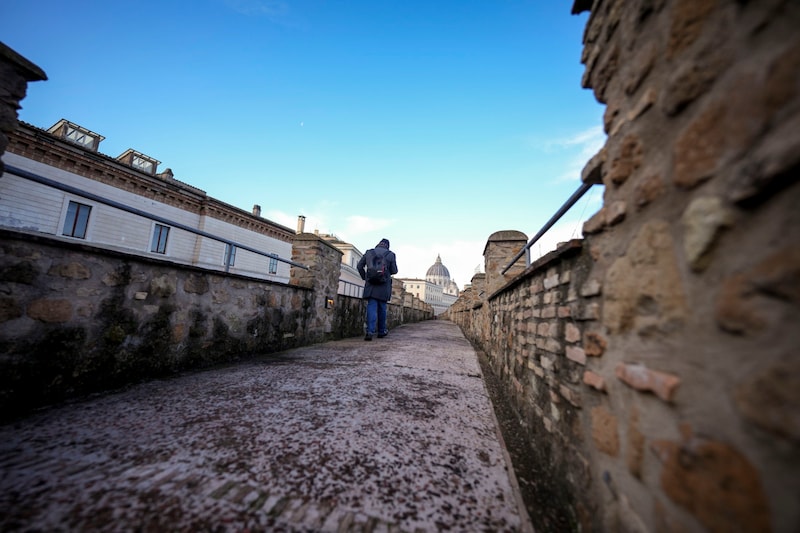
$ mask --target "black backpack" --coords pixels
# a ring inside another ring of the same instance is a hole
[[[388,268],[385,257],[386,254],[378,254],[373,250],[369,250],[366,255],[366,280],[372,284],[380,285],[386,283],[389,277]]]

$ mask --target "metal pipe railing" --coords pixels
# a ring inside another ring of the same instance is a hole
[[[530,266],[530,249],[533,245],[536,242],[585,194],[595,183],[583,182],[581,185],[537,233],[526,245],[509,263],[500,273],[505,274],[519,259],[524,254],[526,254],[526,267]]]
[[[266,252],[241,244],[235,241],[206,232],[165,218],[80,189],[10,165],[5,164],[5,172],[66,192],[101,203],[126,212],[130,213],[216,241],[221,242],[230,246],[226,259],[225,272],[229,271],[230,263],[233,247],[238,248],[266,257],[270,257],[287,264],[308,270],[308,266],[281,257],[274,253]]]
[[[349,282],[345,280],[340,279],[338,287],[338,294],[345,296],[359,297],[359,298],[363,295],[363,291],[364,287],[355,283]]]

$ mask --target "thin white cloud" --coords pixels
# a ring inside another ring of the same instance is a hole
[[[288,4],[284,1],[280,0],[226,0],[226,4],[232,9],[238,13],[249,16],[265,16],[271,19],[278,19],[286,16],[289,12]]]
[[[554,146],[572,150],[573,148],[577,147],[578,151],[572,154],[566,164],[565,170],[558,179],[558,181],[574,181],[579,179],[582,171],[588,161],[601,150],[604,145],[606,140],[606,136],[601,126],[596,126],[580,132],[570,137],[551,141]]]
[[[550,144],[557,146],[572,146],[577,145],[584,146],[595,146],[599,144],[601,147],[605,140],[605,135],[602,126],[594,126],[592,127],[577,133],[569,137],[551,140]]]
[[[391,219],[374,218],[361,215],[354,215],[346,217],[346,226],[341,230],[346,235],[355,237],[362,235],[368,235],[373,232],[379,231],[390,227],[392,223]]]

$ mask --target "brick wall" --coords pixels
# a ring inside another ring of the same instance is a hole
[[[517,473],[540,484],[543,504],[534,520],[542,528],[568,522],[584,530],[631,531],[797,531],[800,527],[800,392],[800,328],[800,185],[800,3],[788,1],[607,0],[575,3],[577,9],[594,3],[584,36],[585,84],[605,107],[606,146],[584,169],[584,181],[602,180],[605,187],[603,208],[586,223],[581,247],[562,249],[495,290],[491,283],[494,271],[487,260],[485,279],[477,279],[449,314],[487,355],[519,411],[538,462],[536,472]]]

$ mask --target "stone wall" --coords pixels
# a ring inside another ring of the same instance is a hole
[[[603,124],[609,136],[604,149],[584,168],[584,181],[602,181],[605,187],[603,208],[585,224],[582,245],[571,245],[494,290],[488,260],[486,279],[477,279],[449,315],[484,349],[526,424],[538,463],[537,472],[517,472],[541,485],[541,500],[562,507],[556,512],[543,505],[534,520],[542,529],[571,522],[573,529],[619,531],[797,531],[800,527],[800,371],[798,318],[800,309],[800,98],[800,4],[790,1],[607,0],[575,3],[576,10],[594,4],[584,36],[585,84],[606,107]]]
[[[314,235],[298,234],[292,259],[311,268],[306,270],[292,266],[291,285],[260,280],[121,253],[33,233],[0,230],[0,411],[6,419],[22,414],[34,407],[143,380],[332,339],[363,335],[364,301],[336,294],[341,253]],[[432,310],[405,310],[402,305],[391,305],[388,326],[432,318]]]

